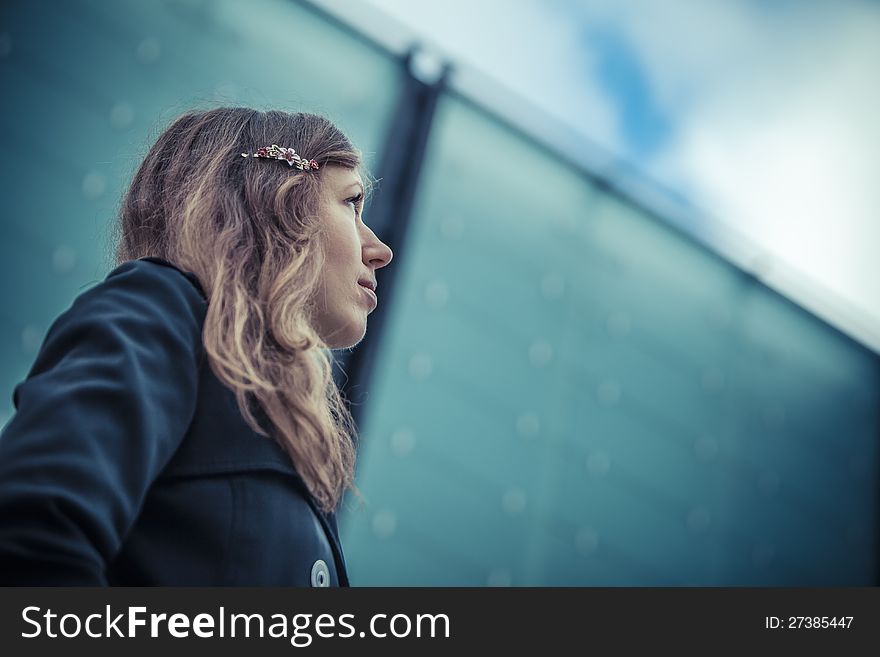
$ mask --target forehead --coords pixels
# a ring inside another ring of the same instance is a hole
[[[363,186],[363,182],[359,173],[355,170],[337,166],[331,166],[326,168],[324,178],[326,183],[335,189],[342,190],[350,187]]]

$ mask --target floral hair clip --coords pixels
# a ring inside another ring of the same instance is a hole
[[[293,148],[280,147],[273,143],[271,146],[258,148],[256,152],[250,155],[246,153],[240,154],[245,157],[276,159],[285,161],[291,166],[295,166],[301,170],[315,170],[319,169],[319,164],[313,159],[306,159],[297,154]]]

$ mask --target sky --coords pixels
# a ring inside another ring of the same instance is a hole
[[[357,0],[382,11],[434,44],[451,59],[491,76],[704,211],[707,223],[731,227],[769,254],[761,263],[761,276],[768,284],[791,275],[811,294],[796,300],[809,307],[815,298],[825,300],[813,310],[880,351],[880,176],[880,23],[880,2],[871,0],[425,0]]]

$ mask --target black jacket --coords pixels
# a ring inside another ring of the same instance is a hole
[[[51,326],[29,375],[15,388],[13,401],[17,410],[0,435],[0,583],[7,585],[246,586],[349,586],[334,514],[322,514],[286,454],[275,441],[253,431],[242,417],[233,394],[212,373],[200,338],[208,304],[196,277],[154,257],[122,263],[105,280],[83,293]]]

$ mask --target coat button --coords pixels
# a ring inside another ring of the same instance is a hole
[[[314,587],[330,587],[330,578],[328,566],[324,561],[319,559],[314,562],[311,571],[311,585]]]

